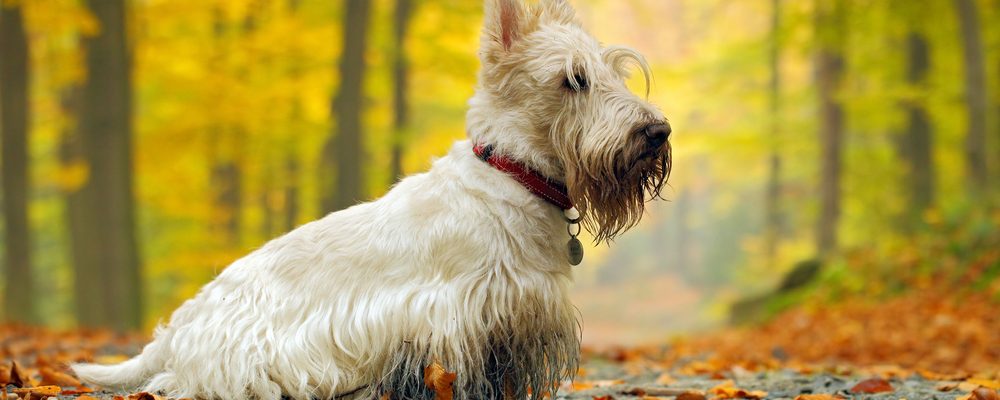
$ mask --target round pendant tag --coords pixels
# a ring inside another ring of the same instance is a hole
[[[575,236],[570,238],[567,245],[568,249],[568,259],[569,263],[573,266],[579,265],[583,258],[584,253],[582,244]]]

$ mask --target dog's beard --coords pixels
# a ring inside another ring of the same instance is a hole
[[[592,234],[597,244],[612,239],[638,224],[644,212],[646,201],[662,198],[660,193],[668,180],[672,165],[671,148],[669,142],[657,150],[647,150],[640,141],[635,141],[624,149],[598,157],[602,161],[597,163],[580,163],[574,168],[567,168],[567,186],[576,206],[584,217],[582,224],[585,229]]]

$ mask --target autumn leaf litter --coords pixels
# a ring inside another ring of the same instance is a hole
[[[746,329],[728,329],[653,346],[598,349],[584,348],[584,362],[575,381],[564,383],[557,397],[564,400],[597,399],[673,399],[690,400],[713,399],[797,399],[801,400],[864,399],[1000,400],[1000,315],[993,300],[972,295],[961,298],[923,293],[909,295],[881,304],[849,303],[812,310],[797,309],[784,314],[762,326]],[[148,393],[114,393],[81,385],[65,366],[78,361],[119,362],[138,351],[147,337],[131,335],[124,336],[102,331],[57,332],[36,328],[0,326],[0,383],[6,388],[0,399],[95,399],[160,400],[159,395]],[[425,369],[425,383],[435,394],[435,400],[452,400],[456,375],[437,363]]]

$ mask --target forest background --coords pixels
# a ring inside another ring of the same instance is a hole
[[[474,90],[482,3],[468,0],[0,0],[0,115],[3,222],[1,230],[3,320],[64,328],[101,326],[121,330],[150,329],[232,261],[302,223],[384,193],[401,176],[422,171],[464,134],[465,103]],[[674,172],[663,201],[654,203],[641,225],[612,245],[588,248],[585,262],[575,270],[574,296],[583,316],[587,344],[622,344],[661,340],[674,333],[711,328],[729,320],[735,303],[737,321],[763,318],[789,306],[805,307],[854,299],[877,301],[921,289],[983,292],[1000,302],[1000,0],[575,0],[581,22],[603,42],[632,45],[648,57],[655,75],[650,100],[661,106],[673,125]]]

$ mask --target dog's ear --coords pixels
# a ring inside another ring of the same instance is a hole
[[[505,52],[510,50],[514,43],[523,36],[527,21],[525,7],[521,0],[486,0],[485,4],[484,37],[484,46],[489,40]]]
[[[543,0],[538,4],[536,13],[542,21],[566,24],[572,24],[576,23],[576,14],[575,9],[571,6],[567,0]]]

